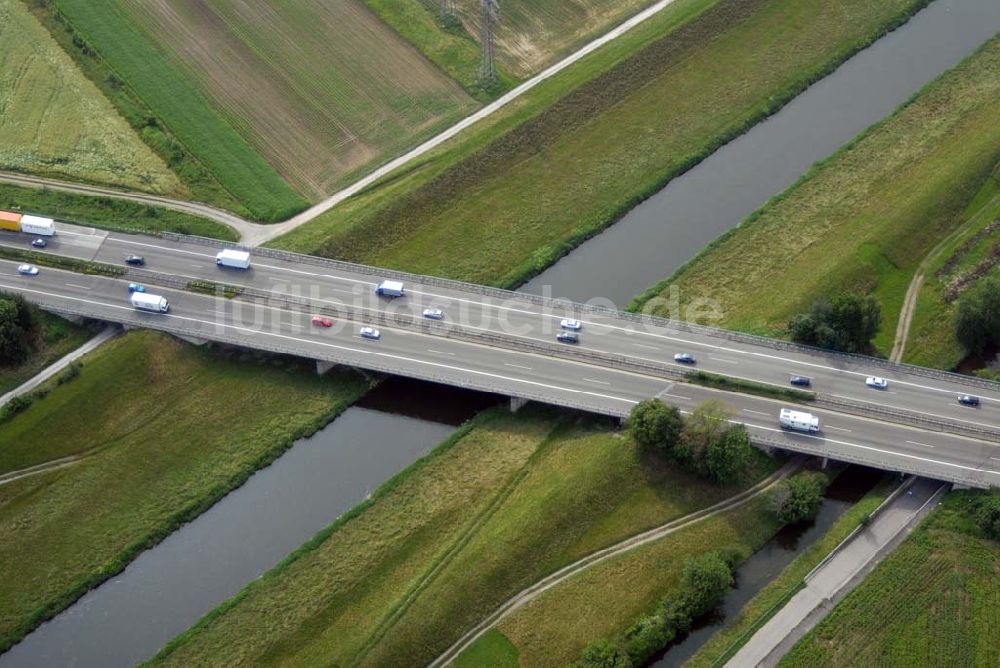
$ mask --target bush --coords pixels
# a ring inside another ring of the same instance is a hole
[[[581,660],[576,663],[577,668],[630,668],[633,664],[626,652],[616,644],[606,640],[598,640],[588,644],[583,650]]]
[[[628,421],[628,428],[633,438],[643,450],[662,456],[669,456],[679,440],[683,425],[683,420],[677,408],[666,404],[658,399],[651,399],[641,402],[634,407]]]
[[[984,494],[977,499],[974,513],[974,517],[977,525],[984,534],[991,539],[1000,541],[1000,495],[994,493],[990,494]]]
[[[813,518],[818,512],[822,502],[823,495],[828,484],[829,480],[825,474],[818,472],[802,472],[779,483],[772,492],[769,499],[771,509],[782,523],[792,524]]]
[[[738,480],[745,469],[750,465],[752,457],[751,444],[749,434],[743,425],[732,425],[710,443],[705,455],[705,462],[707,473],[715,482],[723,484],[730,483]]]
[[[675,461],[689,468],[700,475],[708,475],[708,466],[706,460],[708,450],[721,439],[729,426],[730,413],[722,402],[709,400],[699,404],[685,421],[681,445],[675,449]]]
[[[35,349],[40,335],[40,320],[35,307],[24,300],[20,294],[0,293],[0,365],[16,365],[26,360]]]
[[[956,323],[956,337],[969,354],[978,354],[984,351],[987,347],[1000,345],[1000,276],[986,279],[959,301]]]
[[[792,339],[797,342],[830,350],[846,352],[869,352],[872,348],[872,341],[877,333],[881,322],[880,306],[873,296],[844,293],[831,300],[824,298],[817,299],[808,312],[796,315],[789,322],[788,329]]]

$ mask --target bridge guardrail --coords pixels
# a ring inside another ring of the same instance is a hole
[[[888,419],[895,422],[918,425],[931,430],[956,432],[977,438],[1000,442],[1000,428],[992,428],[956,421],[931,417],[919,412],[899,409],[892,409],[864,402],[836,398],[825,395],[817,395],[814,405],[845,413],[854,414],[880,419]]]
[[[683,331],[743,343],[803,354],[818,355],[845,363],[859,364],[880,369],[952,382],[972,387],[1000,392],[1000,382],[944,371],[890,361],[885,359],[848,353],[835,352],[791,342],[687,322],[564,300],[441,278],[385,269],[276,249],[260,247],[250,247],[209,238],[166,232],[160,235],[166,239],[221,248],[238,248],[256,255],[384,278],[406,281],[508,300],[517,299],[555,310],[566,310],[576,313],[588,313],[646,324],[676,331]]]

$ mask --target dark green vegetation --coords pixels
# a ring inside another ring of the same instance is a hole
[[[989,347],[1000,346],[1000,274],[984,281],[968,292],[959,302],[956,323],[956,337],[969,354],[976,355],[982,353]]]
[[[641,456],[633,442],[601,420],[530,406],[514,417],[504,411],[486,412],[416,464],[389,481],[369,499],[170,644],[153,663],[185,666],[207,662],[230,664],[315,664],[424,665],[509,597],[549,573],[596,550],[730,496],[772,470],[774,463],[757,454],[739,484],[726,487],[703,485],[690,475]],[[499,634],[491,634],[475,647],[483,665],[510,663],[517,652]]]
[[[169,231],[235,241],[239,239],[237,233],[227,226],[192,215],[130,201],[105,197],[86,196],[46,189],[36,189],[0,183],[0,209],[31,212],[69,222],[106,229],[130,232],[152,232]]]
[[[829,481],[828,477],[822,472],[811,471],[799,473],[778,483],[769,495],[769,506],[781,522],[788,524],[793,524],[814,518],[818,512],[822,503],[823,496]]]
[[[38,350],[41,336],[41,321],[38,309],[26,301],[20,294],[0,292],[0,367],[16,366],[23,363]]]
[[[1000,541],[1000,493],[994,491],[988,494],[984,493],[974,498],[971,504],[973,517],[979,529],[983,535],[996,541]]]
[[[86,75],[97,84],[145,141],[160,154],[191,190],[193,197],[231,208],[234,200],[240,204],[238,211],[263,221],[280,220],[304,208],[306,204],[240,136],[234,129],[212,110],[187,78],[148,39],[146,33],[113,2],[92,3],[86,0],[51,0],[35,5],[36,14],[79,64]]]
[[[984,219],[969,209],[982,209],[996,194],[995,167],[1000,159],[1000,39],[993,38],[962,63],[925,88],[900,109],[817,166],[781,196],[774,199],[633,305],[637,306],[675,285],[683,299],[708,298],[717,301],[725,315],[723,326],[767,334],[781,334],[791,317],[806,310],[818,296],[845,293],[870,294],[880,303],[883,317],[874,347],[888,355],[911,278],[929,253],[951,234],[968,223],[981,230],[997,215]],[[954,322],[943,301],[920,299],[906,360],[933,366],[953,366],[958,360],[953,352]]]
[[[873,340],[879,330],[881,321],[881,312],[879,303],[870,295],[843,293],[831,299],[824,297],[819,298],[814,301],[809,311],[793,316],[788,325],[789,333],[793,341],[834,351],[857,353],[871,353]]]
[[[997,585],[1000,544],[982,536],[973,519],[978,493],[952,491],[930,516],[815,628],[792,649],[779,665],[785,668],[804,666],[876,666],[908,668],[916,666],[994,666],[1000,664],[1000,627],[996,622],[1000,605],[1000,589]]]
[[[138,553],[157,543],[183,523],[194,518],[284,451],[294,440],[323,426],[364,390],[367,384],[354,375],[317,376],[310,365],[290,360],[230,354],[188,346],[146,330],[118,337],[84,359],[83,367],[67,382],[55,385],[28,408],[0,424],[0,473],[9,473],[71,456],[79,459],[72,465],[8,482],[0,487],[0,563],[4,563],[4,576],[0,581],[0,651],[104,580],[121,571]],[[220,415],[226,415],[226,430],[219,430]]]
[[[507,286],[522,282],[613,221],[652,192],[773,111],[827,71],[924,5],[924,0],[897,0],[875,3],[864,0],[838,0],[813,6],[790,0],[682,0],[641,27],[527,95],[521,103],[387,181],[274,243],[281,247],[384,266]]]
[[[644,666],[678,636],[688,632],[695,621],[715,608],[734,582],[734,568],[743,556],[736,551],[711,551],[684,561],[679,587],[663,598],[652,612],[644,615],[618,638],[592,642],[583,650],[581,659],[574,664],[577,668],[599,668]]]
[[[667,405],[658,399],[650,399],[639,403],[633,409],[628,422],[631,436],[647,454],[665,459],[699,475],[709,478],[718,483],[732,483],[739,479],[754,457],[747,430],[743,426],[728,423],[731,417],[726,406],[718,402],[705,402],[696,407],[689,417],[683,418],[677,408]]]
[[[18,364],[0,364],[0,394],[4,394],[29,379],[50,364],[83,344],[93,333],[92,328],[75,325],[64,319],[43,311],[38,311],[36,316],[38,325],[37,334],[33,339],[30,354]]]
[[[790,387],[785,387],[763,383],[702,371],[687,373],[685,377],[688,382],[727,391],[739,392],[792,401],[814,401],[816,397],[815,393]]]

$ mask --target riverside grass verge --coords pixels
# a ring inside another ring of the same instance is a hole
[[[515,108],[470,131],[424,159],[270,244],[276,247],[505,287],[517,286],[608,225],[677,176],[781,106],[853,54],[902,22],[924,5],[926,0],[897,0],[885,3],[844,0],[807,7],[792,0],[679,0],[654,18],[525,95]]]
[[[20,0],[0,0],[0,73],[0,98],[3,102],[3,115],[0,121],[0,169],[24,171],[57,178],[66,178],[146,190],[162,194],[184,195],[181,184],[162,159],[144,144],[92,82],[82,75],[72,60]]]
[[[812,392],[765,383],[757,382],[704,371],[695,371],[685,374],[686,382],[726,391],[739,392],[778,399],[800,402],[808,402],[815,401],[817,395]]]
[[[381,665],[424,665],[510,596],[567,563],[619,540],[730,496],[773,471],[776,464],[760,455],[743,483],[726,489],[709,485],[671,467],[642,460],[634,444],[621,431],[609,430],[607,420],[532,405],[513,416],[501,410],[488,411],[421,461],[394,478],[357,509],[318,534],[316,538],[174,640],[150,664],[155,665],[190,665],[204,662],[269,664],[330,662]],[[276,606],[290,613],[279,618],[262,612]]]
[[[75,466],[18,480],[0,486],[0,561],[5,564],[5,576],[0,583],[0,651],[104,581],[123,570],[131,560],[198,515],[288,448],[294,441],[323,427],[364,391],[368,383],[350,372],[318,377],[309,365],[295,360],[242,354],[245,359],[232,359],[228,349],[194,348],[154,332],[140,331],[114,339],[84,358],[81,371],[73,381],[56,387],[25,410],[0,425],[0,472],[13,471],[67,456],[85,455]],[[227,430],[219,430],[219,415],[227,415]]]
[[[155,233],[165,231],[202,236],[236,242],[240,238],[234,230],[226,225],[185,213],[117,198],[81,195],[44,188],[24,187],[0,182],[0,209],[30,212],[78,224],[115,231]]]
[[[38,314],[41,326],[41,334],[37,348],[26,361],[15,366],[0,366],[0,395],[4,394],[25,382],[54,362],[79,347],[95,334],[95,328],[75,324],[58,316],[39,310]]]
[[[721,326],[768,335],[782,334],[789,317],[806,309],[817,296],[844,291],[872,293],[882,306],[883,323],[874,345],[883,353],[888,353],[910,277],[930,249],[964,222],[962,214],[1000,159],[1000,38],[993,38],[954,68],[929,84],[901,107],[805,174],[799,181],[714,242],[674,274],[633,301],[629,308],[639,310],[648,300],[676,286],[685,301],[699,297],[715,299],[725,315]]]
[[[781,668],[816,666],[844,667],[876,664],[887,668],[921,666],[994,666],[1000,664],[1000,626],[996,625],[1000,607],[1000,590],[997,585],[1000,544],[981,536],[971,517],[970,503],[976,492],[950,492],[921,524],[779,662]]]
[[[284,219],[308,205],[249,145],[227,121],[210,106],[188,77],[157,48],[144,28],[130,18],[117,1],[95,3],[84,0],[50,0],[33,6],[43,23],[126,118],[192,189],[193,196],[208,195],[211,202],[225,206],[237,200],[252,218],[268,222]]]
[[[850,534],[865,522],[870,515],[887,497],[895,485],[888,480],[884,479],[844,512],[824,534],[791,562],[774,580],[763,588],[731,619],[727,619],[724,626],[713,634],[706,642],[684,665],[690,668],[720,668],[786,603],[802,588],[804,577]]]

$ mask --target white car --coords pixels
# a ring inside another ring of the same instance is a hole
[[[423,310],[423,317],[431,319],[440,320],[444,319],[444,314],[442,310],[429,308]]]
[[[888,387],[888,381],[883,378],[874,376],[866,377],[866,385],[871,388],[883,390]]]
[[[582,324],[579,320],[571,319],[562,319],[559,326],[563,329],[578,331],[582,329]]]
[[[29,264],[22,264],[17,267],[17,272],[20,274],[33,276],[38,274],[39,270],[37,266]]]
[[[369,326],[365,326],[360,329],[360,336],[364,338],[375,340],[379,340],[381,335],[379,329]]]

